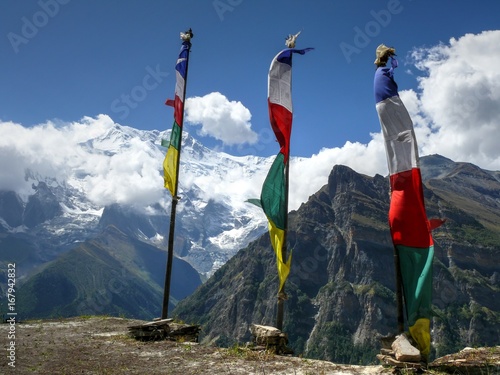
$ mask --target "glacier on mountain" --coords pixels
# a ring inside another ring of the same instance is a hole
[[[163,187],[162,164],[166,149],[160,146],[162,139],[169,139],[170,131],[144,131],[114,123],[108,116],[101,115],[94,119],[85,117],[81,122],[59,127],[53,124],[44,125],[44,131],[49,135],[46,143],[42,142],[36,153],[31,149],[13,151],[17,161],[10,168],[24,168],[24,177],[12,183],[19,188],[12,189],[20,202],[16,209],[24,221],[11,225],[5,220],[0,209],[0,225],[11,234],[23,232],[26,236],[38,239],[41,252],[47,251],[51,257],[96,234],[103,226],[112,224],[142,240],[164,249],[167,245],[171,200],[170,193]],[[190,262],[201,274],[210,275],[240,249],[266,231],[267,221],[261,210],[245,201],[258,196],[264,179],[274,157],[234,156],[208,149],[184,131],[179,182],[180,201],[177,210],[175,245],[176,255]],[[15,129],[22,134],[30,141],[31,133],[26,129]],[[0,191],[9,191],[1,185]],[[27,209],[31,210],[28,218]]]

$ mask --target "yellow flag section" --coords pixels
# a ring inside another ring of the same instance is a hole
[[[277,261],[277,268],[280,282],[279,285],[279,292],[283,291],[283,286],[290,272],[291,262],[291,253],[285,263],[282,252],[284,241],[284,236],[285,232],[281,229],[276,227],[272,221],[269,221],[269,231],[271,243],[275,252],[276,257]]]
[[[430,325],[430,319],[426,318],[421,318],[416,321],[414,325],[409,327],[409,330],[412,337],[418,344],[420,352],[423,356],[428,357],[430,353],[431,346]]]

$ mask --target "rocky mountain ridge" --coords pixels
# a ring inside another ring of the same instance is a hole
[[[290,213],[288,240],[293,253],[292,267],[288,282],[284,332],[288,333],[293,349],[307,357],[318,358],[344,363],[370,363],[379,347],[379,338],[395,333],[396,326],[393,249],[387,223],[389,200],[387,179],[381,176],[363,176],[347,167],[338,165],[333,168],[327,184],[297,210]],[[433,232],[435,241],[433,319],[433,356],[441,356],[467,346],[496,345],[500,336],[500,268],[495,260],[500,256],[500,181],[496,172],[489,172],[467,163],[456,163],[437,155],[422,158],[428,216],[446,218],[447,223]],[[227,345],[247,341],[250,324],[273,325],[276,314],[277,275],[275,262],[268,236],[264,235],[241,250],[191,296],[180,302],[174,311],[176,317],[204,326],[205,341]]]

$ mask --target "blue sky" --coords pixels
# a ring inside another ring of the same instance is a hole
[[[230,137],[218,140],[212,133],[209,122],[205,126],[203,116],[194,116],[200,123],[185,123],[186,129],[208,146],[236,155],[253,154],[268,157],[279,152],[270,130],[267,108],[267,75],[271,59],[282,49],[286,35],[300,31],[297,48],[314,47],[314,51],[294,58],[293,83],[294,120],[291,149],[292,156],[312,157],[325,148],[340,151],[353,144],[368,146],[380,129],[373,98],[374,51],[379,43],[396,47],[400,64],[396,78],[401,91],[408,90],[406,102],[424,137],[445,127],[438,121],[444,114],[430,106],[432,86],[429,77],[439,73],[436,65],[426,65],[426,57],[437,55],[445,62],[450,62],[455,50],[449,39],[461,40],[466,34],[476,35],[498,28],[499,1],[494,0],[477,2],[467,1],[390,0],[374,1],[291,0],[287,1],[241,0],[128,1],[118,0],[3,0],[0,15],[0,54],[2,58],[0,77],[0,122],[12,122],[29,128],[50,121],[61,126],[69,122],[78,122],[85,116],[109,115],[116,123],[140,129],[170,130],[174,111],[162,103],[173,96],[175,81],[174,66],[180,46],[179,32],[191,27],[194,33],[189,70],[187,98],[199,97],[204,106],[214,103],[212,93],[220,93],[216,102],[231,115],[238,116],[238,124],[224,123],[228,134],[239,126],[248,126],[258,139],[255,143],[232,144]],[[457,153],[458,144],[444,156],[480,164],[486,168],[498,168],[500,157],[498,153],[484,156],[484,151]],[[434,151],[444,148],[423,141],[422,153]],[[483,59],[490,53],[484,49],[484,55],[469,56],[473,59]],[[492,39],[487,45],[499,44]]]

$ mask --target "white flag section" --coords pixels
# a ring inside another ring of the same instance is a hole
[[[412,121],[404,105],[399,96],[394,96],[377,103],[376,108],[379,118],[385,142],[389,172],[391,176],[397,173],[411,170],[413,168],[419,168],[419,162],[418,147]]]

